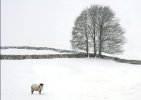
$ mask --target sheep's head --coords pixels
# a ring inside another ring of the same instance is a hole
[[[44,84],[43,83],[39,83],[41,84],[39,85],[43,87]]]

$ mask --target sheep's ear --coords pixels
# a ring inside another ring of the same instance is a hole
[[[42,86],[45,84],[41,83],[39,84]]]

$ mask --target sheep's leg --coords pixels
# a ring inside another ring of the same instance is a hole
[[[39,94],[41,94],[41,90],[40,89]]]
[[[32,90],[31,92],[33,95],[34,90]]]

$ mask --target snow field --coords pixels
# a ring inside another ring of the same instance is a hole
[[[55,59],[33,60],[2,60],[1,63],[1,76],[1,88],[2,88],[1,92],[2,100],[40,100],[38,99],[45,100],[140,100],[141,98],[141,65],[135,65],[119,63],[113,61],[90,58],[70,58],[72,59],[67,58],[63,58],[61,59]],[[40,93],[36,92],[32,95],[30,92],[30,87],[32,83],[41,83],[39,82],[44,82],[44,87],[42,93],[42,95],[37,95]]]

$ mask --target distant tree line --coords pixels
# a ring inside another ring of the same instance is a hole
[[[78,50],[82,50],[86,51],[87,55],[88,56],[89,56],[89,52],[92,51],[94,56],[97,57],[102,57],[102,53],[112,54],[119,53],[123,53],[122,46],[125,42],[124,35],[124,29],[120,26],[119,21],[115,16],[115,14],[109,7],[105,6],[94,5],[90,7],[83,10],[80,15],[76,18],[72,32],[72,37],[71,44],[73,49]]]

